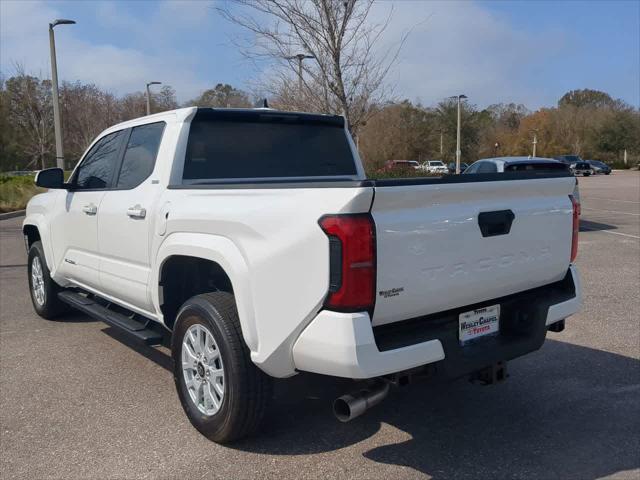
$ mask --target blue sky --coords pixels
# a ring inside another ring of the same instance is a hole
[[[397,97],[419,100],[428,106],[449,95],[464,93],[481,107],[498,102],[519,102],[533,109],[555,104],[560,96],[570,89],[591,88],[603,90],[636,106],[640,105],[640,1],[468,1],[422,1],[380,2],[372,12],[371,22],[385,18],[393,8],[392,19],[380,46],[381,50],[392,48],[409,28],[411,33],[388,79]],[[0,0],[0,69],[5,76],[11,75],[17,62],[31,73],[49,77],[47,23],[55,18],[73,18],[78,25],[56,27],[59,75],[62,79],[92,82],[117,94],[141,90],[146,81],[159,80],[176,88],[179,100],[184,101],[221,81],[242,88],[249,88],[266,74],[241,56],[229,39],[239,31],[219,17],[209,1],[53,1]]]

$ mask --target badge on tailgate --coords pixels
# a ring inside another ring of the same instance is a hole
[[[488,335],[497,334],[499,330],[500,304],[490,306],[462,313],[459,316],[459,339],[461,346],[475,339]]]

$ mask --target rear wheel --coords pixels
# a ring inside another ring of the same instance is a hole
[[[28,257],[28,277],[30,293],[33,306],[37,314],[42,317],[48,319],[52,319],[68,310],[68,307],[59,299],[57,295],[62,289],[52,279],[46,262],[41,241],[36,241],[30,246]]]
[[[249,435],[257,429],[264,415],[271,393],[271,378],[255,366],[251,360],[242,336],[234,298],[231,294],[224,292],[213,292],[192,297],[183,305],[178,314],[172,339],[172,354],[174,365],[174,380],[183,409],[196,429],[211,440],[221,443],[227,443]]]

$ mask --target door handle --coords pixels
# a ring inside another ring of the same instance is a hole
[[[97,211],[97,207],[95,204],[91,203],[82,207],[82,210],[85,214],[90,215],[96,215]]]
[[[146,209],[141,207],[138,203],[136,206],[130,207],[127,211],[127,215],[132,218],[137,218],[142,219],[146,217]]]

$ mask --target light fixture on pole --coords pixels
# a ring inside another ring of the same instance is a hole
[[[460,95],[449,97],[452,99],[457,99],[457,131],[456,154],[456,174],[460,174],[461,148],[461,100],[468,98],[466,95],[462,94]]]
[[[298,88],[299,92],[302,92],[303,82],[302,70],[302,66],[303,60],[308,59],[313,59],[317,58],[313,55],[301,54],[296,55],[285,58],[288,60],[297,60],[298,64]]]
[[[151,115],[150,91],[149,87],[152,85],[159,85],[163,83],[157,81],[153,81],[151,82],[146,83],[146,115]]]
[[[52,74],[52,95],[53,103],[54,125],[54,129],[56,149],[56,164],[58,168],[65,169],[63,149],[59,99],[58,87],[57,66],[55,46],[54,27],[58,25],[75,24],[75,21],[66,19],[57,19],[49,24],[49,30],[50,50]]]

